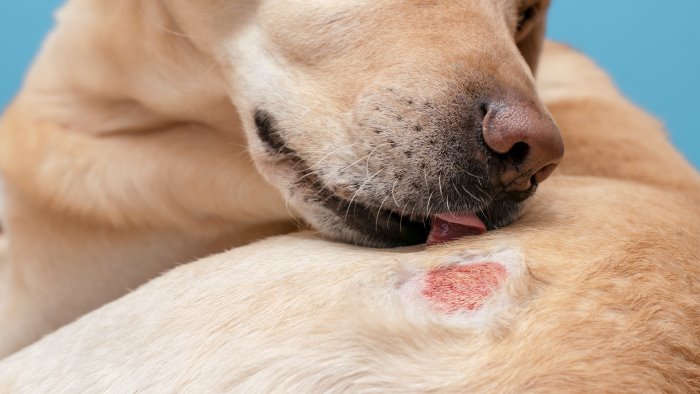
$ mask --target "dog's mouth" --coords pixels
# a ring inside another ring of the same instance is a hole
[[[385,248],[426,244],[431,245],[440,244],[468,236],[480,235],[489,230],[500,228],[513,222],[519,214],[522,202],[534,192],[536,184],[528,191],[515,194],[496,190],[487,193],[481,190],[482,199],[465,189],[474,199],[466,200],[458,191],[452,203],[459,202],[460,208],[453,211],[447,201],[444,207],[436,206],[429,209],[430,199],[421,203],[421,196],[414,196],[416,206],[425,206],[424,210],[399,211],[383,208],[384,204],[373,203],[354,198],[357,194],[357,189],[351,199],[333,191],[334,187],[326,183],[281,137],[274,124],[274,119],[264,111],[256,111],[255,121],[259,136],[268,149],[276,167],[291,169],[296,179],[288,188],[296,201],[310,209],[305,219],[331,238],[363,246]],[[471,180],[476,175],[467,172]]]
[[[496,201],[487,208],[476,212],[450,212],[435,214],[412,213],[404,214],[388,209],[382,209],[356,202],[352,203],[336,195],[325,197],[324,207],[332,212],[334,225],[327,231],[332,236],[345,239],[356,244],[373,247],[396,247],[423,244],[430,246],[444,243],[470,236],[476,236],[511,223],[518,216],[521,204],[513,201]]]

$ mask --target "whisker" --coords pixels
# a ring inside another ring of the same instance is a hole
[[[478,190],[483,194],[481,195],[488,196],[488,193],[482,189],[480,185],[478,183],[476,186]]]
[[[301,229],[303,227],[303,223],[302,222],[297,216],[293,214],[289,205],[289,200],[285,198],[285,207],[287,211],[290,215],[294,224],[297,228],[297,229]]]
[[[354,199],[367,183],[368,183],[382,171],[383,171],[383,169],[379,169],[375,174],[370,177],[356,190],[351,199],[349,203],[348,207],[346,211],[345,219],[347,219],[350,207],[353,203]]]
[[[479,198],[470,192],[462,185],[461,184],[461,188],[470,196],[475,200],[481,203],[483,203],[486,201],[480,198]]]
[[[311,169],[316,167],[333,154],[337,152],[354,146],[358,144],[357,143],[353,143],[333,150],[325,155],[313,165],[308,168]]]
[[[321,172],[320,168],[319,170],[309,172],[306,174],[298,178],[297,180],[300,181],[310,176],[320,174]]]
[[[341,169],[337,172],[338,174],[338,175],[347,169],[353,166],[366,159],[369,156],[365,156],[361,158]]]
[[[381,212],[383,206],[386,201],[389,197],[390,196],[386,196],[380,205],[375,219],[375,231],[379,230],[378,229],[378,218]],[[388,225],[387,223],[387,227],[388,229]]]
[[[395,187],[397,183],[400,180],[396,179],[393,185],[392,184],[391,195],[396,206],[398,209],[400,206],[395,196]]]
[[[402,230],[402,220],[405,215],[405,210],[408,204],[408,201],[401,210],[400,223],[399,229],[401,233]],[[412,220],[412,218],[408,218],[411,220]]]
[[[454,182],[455,181],[451,181],[451,183],[459,198],[461,199],[462,197],[461,193],[457,188]]]
[[[428,199],[426,206],[427,211],[427,215],[430,216],[430,210],[431,212],[430,206],[430,202],[432,198],[433,194],[433,192],[431,192]]]
[[[479,176],[474,174],[470,172],[466,169],[464,167],[460,167],[461,170],[468,175],[476,179],[481,180],[485,177],[482,176]]]

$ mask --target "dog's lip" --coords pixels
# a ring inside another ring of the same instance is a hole
[[[448,242],[464,237],[483,234],[487,230],[493,230],[512,222],[519,211],[520,203],[507,199],[491,201],[488,205],[481,205],[460,211],[452,211],[432,213],[421,211],[407,213],[403,210],[397,211],[379,204],[352,197],[347,198],[342,191],[332,187],[324,187],[322,182],[317,181],[312,184],[312,190],[317,190],[316,197],[324,197],[317,200],[336,217],[333,227],[327,227],[327,236],[340,238],[352,243],[370,247],[387,248],[425,244],[432,245]],[[352,196],[357,197],[355,192]]]
[[[417,214],[408,214],[384,208],[379,210],[380,206],[355,200],[351,203],[340,194],[333,193],[334,198],[344,203],[337,207],[326,206],[334,211],[336,216],[341,219],[345,226],[362,233],[370,242],[361,244],[377,247],[393,247],[426,244],[430,227],[430,220],[428,216]]]
[[[477,213],[469,212],[446,212],[429,215],[421,213],[408,215],[389,209],[380,209],[376,206],[356,201],[352,205],[362,210],[369,212],[371,217],[376,218],[374,223],[367,222],[361,230],[368,236],[374,236],[378,238],[390,238],[389,242],[393,246],[427,244],[429,246],[445,243],[468,236],[480,235],[487,231],[487,226]],[[382,224],[379,220],[380,217],[387,222],[385,231],[380,231]],[[389,226],[389,221],[394,221],[393,231]],[[347,203],[350,202],[340,196],[335,195]],[[411,238],[414,242],[405,242]],[[344,217],[347,221],[347,211]],[[395,225],[398,220],[398,229]]]
[[[410,231],[409,229],[414,225],[422,226],[426,233],[421,243],[426,243],[431,226],[431,222],[430,217],[420,214],[407,214],[389,209],[380,209],[376,206],[362,204],[358,204],[371,212],[375,212],[375,218],[377,214],[381,215],[385,215],[388,217],[397,217],[399,222],[399,232]],[[381,223],[377,224],[375,220],[374,226],[376,231],[378,226],[381,226]]]

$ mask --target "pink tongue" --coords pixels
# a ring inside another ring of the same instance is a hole
[[[438,214],[432,217],[431,222],[431,229],[428,237],[427,244],[432,245],[439,244],[452,241],[466,236],[483,234],[486,230],[484,223],[473,213],[464,214],[454,213],[447,213],[445,214]]]

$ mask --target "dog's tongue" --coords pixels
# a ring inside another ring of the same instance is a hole
[[[431,219],[431,227],[427,242],[428,246],[448,242],[466,236],[483,234],[486,230],[484,223],[473,213],[447,213],[434,215]]]

